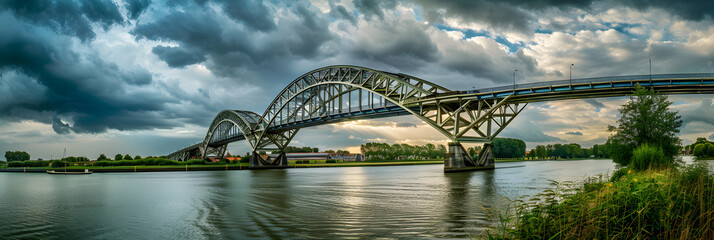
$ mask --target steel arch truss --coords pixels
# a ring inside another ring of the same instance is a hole
[[[435,125],[441,132],[453,141],[458,142],[489,142],[497,135],[521,112],[525,109],[527,103],[510,103],[509,96],[504,98],[497,98],[477,100],[477,99],[460,100],[456,102],[452,101],[435,101],[422,103],[422,107],[420,114]]]
[[[224,156],[228,143],[244,139],[248,141],[254,154],[259,150],[277,150],[284,149],[294,137],[300,128],[316,125],[355,119],[391,116],[405,114],[414,115],[433,127],[454,142],[489,142],[525,108],[526,103],[509,103],[509,97],[485,99],[465,99],[442,101],[432,97],[437,96],[448,96],[455,93],[441,86],[407,75],[390,73],[366,68],[349,66],[332,66],[314,70],[299,77],[282,90],[269,106],[262,116],[250,111],[230,110],[221,111],[214,119],[200,147],[201,154],[204,158],[209,155]]]
[[[253,130],[260,121],[261,117],[256,113],[250,111],[230,110],[224,110],[217,115],[214,119],[208,130],[201,147],[201,153],[202,157],[213,155],[221,157],[225,155],[227,144],[231,142],[244,139],[248,141],[252,149],[262,149],[269,145],[275,145],[280,149],[284,148],[292,137],[286,137],[286,132],[288,136],[294,136],[297,130],[286,131],[269,134],[264,137],[268,140],[262,141],[258,141],[259,136],[256,135]]]
[[[309,121],[325,121],[324,118],[334,116],[349,119],[346,115],[357,114],[378,109],[385,109],[392,106],[401,108],[419,117],[418,108],[419,104],[404,105],[408,101],[440,93],[447,93],[448,89],[426,81],[406,75],[388,73],[365,68],[348,66],[335,66],[315,70],[304,75],[295,80],[278,95],[263,115],[260,123],[256,125],[255,132],[260,134],[259,143],[270,138],[264,137],[273,135],[270,129],[292,129],[291,124],[302,123]],[[288,134],[281,138],[288,141],[295,136]]]

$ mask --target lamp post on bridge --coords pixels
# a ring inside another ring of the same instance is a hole
[[[517,70],[516,68],[513,72],[513,90],[515,94],[516,83],[515,80],[515,75],[517,71]]]
[[[575,65],[571,63],[571,65],[569,67],[569,72],[570,86],[571,90],[573,88],[572,83],[572,67]]]

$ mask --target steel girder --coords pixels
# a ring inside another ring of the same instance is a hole
[[[422,109],[420,114],[428,119],[426,120],[432,122],[438,127],[443,130],[444,134],[453,141],[458,142],[475,142],[484,143],[489,142],[496,136],[521,112],[525,109],[527,103],[516,103],[510,102],[510,96],[503,98],[484,99],[480,100],[474,99],[450,101],[438,101],[422,102]]]
[[[409,106],[404,104],[407,100],[420,98],[436,94],[449,92],[449,90],[432,83],[406,75],[388,73],[365,68],[348,66],[334,66],[315,70],[304,75],[295,80],[278,95],[268,108],[261,118],[262,122],[256,125],[255,132],[260,133],[259,142],[267,138],[263,136],[272,136],[268,132],[273,127],[307,119],[316,119],[326,116],[365,110],[377,107],[385,107],[389,103],[396,105],[416,116],[425,119],[419,112],[411,110]],[[283,137],[287,142],[294,137],[294,133]]]

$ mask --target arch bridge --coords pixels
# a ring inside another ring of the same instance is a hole
[[[272,151],[284,149],[302,128],[351,120],[388,117],[402,115],[413,115],[431,126],[450,140],[444,166],[445,171],[456,171],[494,168],[494,157],[491,142],[531,102],[622,96],[631,94],[637,84],[654,89],[665,94],[695,94],[714,93],[714,74],[666,74],[605,77],[539,82],[465,91],[454,91],[416,77],[400,73],[393,73],[355,66],[338,65],[321,68],[309,72],[295,79],[277,95],[263,114],[238,110],[225,110],[218,113],[210,125],[203,141],[167,155],[171,159],[183,161],[192,158],[204,158],[208,156],[224,156],[228,143],[246,139],[252,150],[250,165],[254,168],[287,166],[287,159],[284,153],[274,158],[262,158],[257,153],[262,150]],[[477,159],[473,160],[462,146],[464,142],[485,144]]]

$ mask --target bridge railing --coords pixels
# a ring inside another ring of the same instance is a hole
[[[645,80],[683,79],[714,78],[714,73],[699,73],[695,74],[664,74],[642,75],[620,76],[599,77],[574,79],[570,80],[560,80],[530,83],[520,84],[516,84],[514,89],[522,89],[542,87],[559,86],[567,85],[586,84],[600,82],[613,82],[622,81]],[[468,93],[483,93],[513,90],[515,85],[507,85],[508,86],[503,86],[466,91]]]

